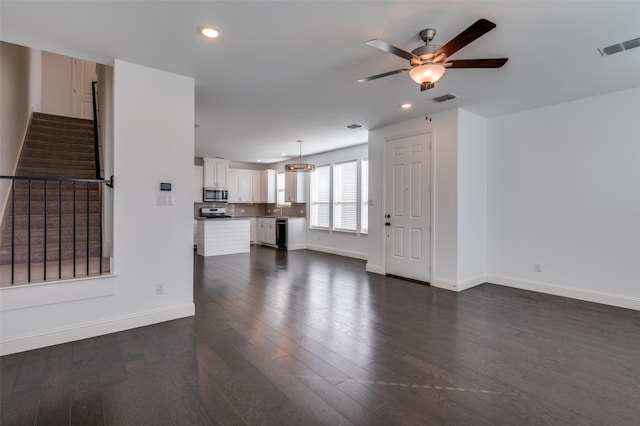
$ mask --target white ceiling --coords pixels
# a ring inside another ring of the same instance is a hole
[[[595,95],[640,86],[640,47],[602,58],[597,48],[640,37],[640,1],[509,1],[505,2],[353,1],[121,1],[4,1],[0,2],[0,38],[5,41],[112,65],[114,58],[195,78],[196,156],[221,156],[236,161],[281,161],[280,152],[298,155],[297,139],[304,139],[303,155],[366,142],[366,130],[346,130],[346,124],[357,123],[370,129],[457,107],[487,117],[491,117]],[[416,33],[429,26],[437,29],[435,44],[444,44],[479,18],[487,18],[498,27],[453,55],[452,59],[506,57],[510,59],[502,69],[450,69],[434,89],[422,93],[406,73],[358,84],[356,79],[408,66],[405,60],[366,45],[366,41],[376,37],[409,51],[422,44]],[[213,24],[222,29],[223,37],[214,41],[204,40],[196,31],[201,24]],[[460,98],[439,105],[430,98],[450,92]],[[400,110],[399,105],[407,101],[416,105],[411,111]]]

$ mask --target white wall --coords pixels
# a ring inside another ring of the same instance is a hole
[[[42,112],[45,113],[66,116],[74,116],[73,111],[73,98],[72,94],[73,86],[73,73],[74,59],[70,57],[48,52],[42,52]]]
[[[450,110],[433,116],[431,122],[426,122],[424,117],[369,131],[369,196],[371,201],[369,209],[369,230],[367,271],[385,274],[385,241],[383,225],[384,209],[384,165],[385,139],[432,128],[433,134],[432,160],[433,170],[432,188],[433,192],[432,243],[434,258],[432,268],[432,285],[449,288],[457,283],[458,272],[457,259],[457,168],[458,110]]]
[[[457,246],[458,252],[457,263],[457,281],[458,291],[486,282],[487,208],[487,119],[461,109],[457,111],[459,120],[458,124],[457,195]]]
[[[361,259],[366,259],[367,254],[368,238],[367,234],[340,232],[329,230],[321,230],[307,229],[307,249],[331,253]],[[363,144],[310,156],[304,157],[303,161],[318,165],[323,165],[352,160],[360,160],[368,157],[368,152],[367,143]],[[275,165],[276,170],[281,172],[284,171],[284,165],[292,161],[286,161]],[[306,211],[311,211],[308,207]]]
[[[39,65],[38,60],[40,52],[21,46],[0,41],[0,174],[7,175],[14,175],[22,145],[29,122],[31,112],[39,107],[39,93],[34,94],[39,87],[34,87],[34,82],[39,80]],[[3,179],[0,183],[0,220],[4,212],[9,194],[10,181]]]
[[[638,270],[640,230],[640,88],[629,90],[495,118],[488,121],[488,272],[491,282],[616,305],[640,309],[640,280]],[[542,272],[534,272],[533,262],[541,263]]]
[[[80,281],[19,286],[0,289],[0,352],[4,354],[89,337],[194,314],[193,294],[192,191],[194,147],[194,79],[122,62],[115,61],[113,73],[114,176],[114,276]],[[155,205],[160,182],[172,182],[174,205]],[[155,283],[165,283],[165,294],[156,296]]]

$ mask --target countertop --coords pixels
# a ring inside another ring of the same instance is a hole
[[[198,217],[194,217],[195,220],[204,221],[216,221],[237,220],[248,220],[252,218],[250,217],[234,217],[214,218]]]

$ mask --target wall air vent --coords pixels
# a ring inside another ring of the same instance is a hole
[[[598,48],[598,50],[602,56],[607,56],[612,54],[617,53],[634,48],[640,46],[640,38],[634,39],[601,48]]]
[[[454,99],[458,97],[457,95],[451,93],[447,93],[447,94],[440,96],[432,98],[433,101],[439,103]]]

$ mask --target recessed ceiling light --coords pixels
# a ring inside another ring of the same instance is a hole
[[[355,123],[344,126],[346,127],[346,128],[354,130],[360,128],[364,126]]]
[[[280,155],[282,156],[286,156],[288,155],[284,152],[281,152]]]
[[[257,159],[259,160],[257,160],[255,161],[259,163],[263,161],[261,159]]]
[[[221,31],[216,27],[211,25],[203,25],[198,28],[198,32],[203,36],[206,38],[217,38],[221,35]]]
[[[404,103],[400,105],[401,108],[406,109],[412,108],[413,105],[410,103]]]

